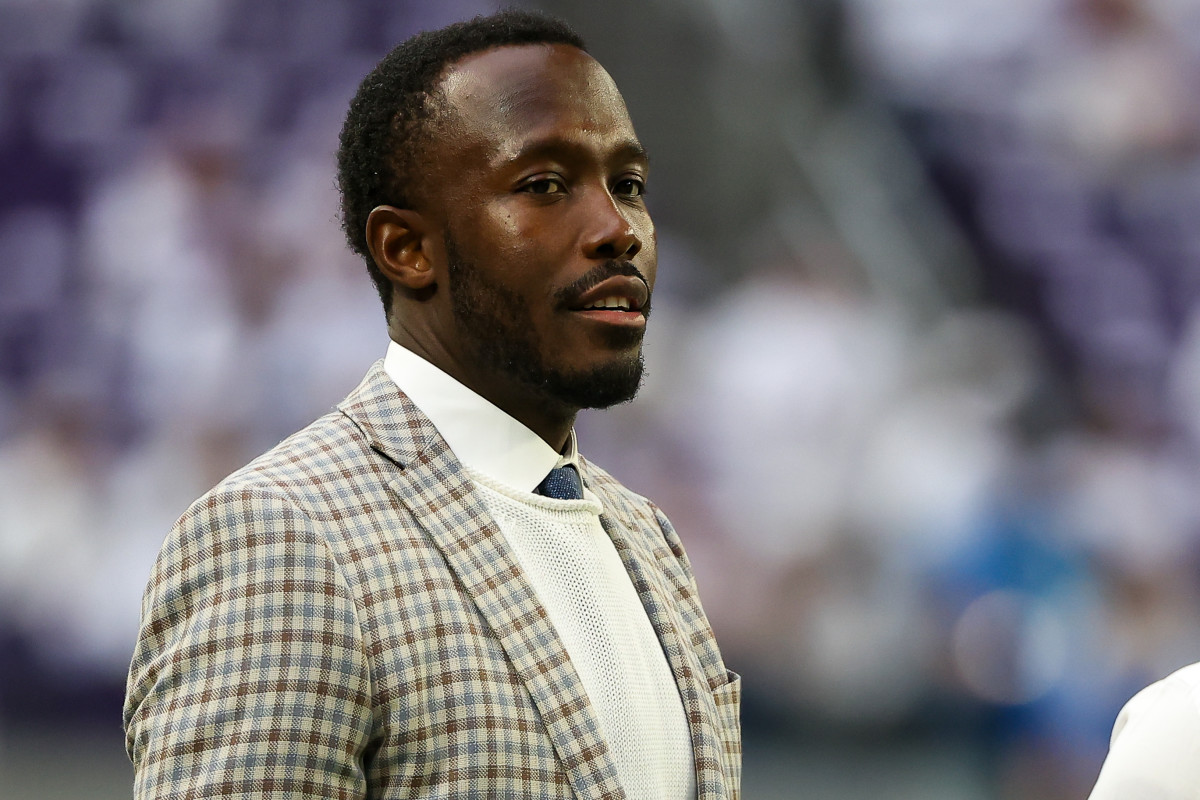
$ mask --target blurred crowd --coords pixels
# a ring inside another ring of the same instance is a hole
[[[928,312],[854,277],[852,247],[779,254],[688,285],[694,254],[686,232],[664,226],[645,392],[634,404],[579,420],[582,451],[663,506],[684,536],[728,663],[747,677],[746,722],[844,736],[964,736],[979,742],[1002,797],[1081,797],[1097,771],[1117,709],[1140,686],[1200,657],[1200,229],[1188,224],[1200,207],[1200,7],[1188,0],[845,0],[841,5],[843,45],[879,104],[905,133],[934,194],[972,246],[979,296]],[[42,693],[81,680],[120,686],[131,650],[141,589],[158,546],[175,516],[217,479],[333,406],[385,350],[382,310],[362,267],[346,250],[337,223],[332,151],[348,95],[378,56],[407,33],[491,8],[491,4],[229,0],[0,0],[0,644],[0,712],[29,713],[21,684],[40,679]]]
[[[3,0],[0,4],[0,457],[0,631],[9,676],[0,676],[0,697],[10,710],[29,701],[28,682],[45,677],[45,693],[78,680],[118,683],[127,668],[141,591],[164,532],[200,491],[336,404],[387,345],[380,305],[360,263],[346,250],[338,224],[333,155],[348,96],[388,42],[481,10],[468,3],[438,5],[222,2],[211,0],[129,3]]]

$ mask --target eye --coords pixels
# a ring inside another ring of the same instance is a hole
[[[543,177],[529,181],[521,186],[520,191],[533,194],[546,195],[551,195],[565,193],[566,189],[564,184],[559,178],[553,177]]]
[[[613,188],[614,194],[629,198],[633,198],[640,197],[645,195],[646,189],[644,182],[638,178],[624,178],[616,182]]]

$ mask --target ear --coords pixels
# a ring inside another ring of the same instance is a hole
[[[428,289],[435,283],[436,277],[429,245],[430,224],[420,213],[411,210],[382,205],[371,210],[366,225],[366,241],[373,260],[382,272],[397,286],[416,291]]]

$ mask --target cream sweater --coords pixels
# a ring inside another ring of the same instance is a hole
[[[583,684],[599,722],[627,796],[639,800],[694,800],[696,791],[691,742],[678,689],[658,639],[616,549],[600,524],[601,505],[593,496],[578,500],[557,500],[510,488],[476,472],[471,472],[492,514],[548,613]]]

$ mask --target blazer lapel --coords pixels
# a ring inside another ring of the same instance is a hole
[[[619,553],[664,650],[678,686],[689,725],[696,768],[697,800],[729,800],[731,793],[725,782],[721,756],[722,748],[721,739],[714,725],[717,711],[702,668],[680,634],[683,625],[674,604],[669,601],[672,590],[664,583],[664,571],[655,567],[659,559],[674,559],[660,535],[655,543],[649,542],[635,512],[615,493],[606,492],[604,496],[605,511],[600,520]]]
[[[395,387],[378,362],[357,391],[340,407],[371,438],[373,447],[401,467],[390,487],[437,546],[501,644],[515,672],[525,684],[552,739],[554,749],[580,800],[624,800],[616,770],[581,682],[549,618],[495,522],[485,511],[484,501],[432,423]]]

